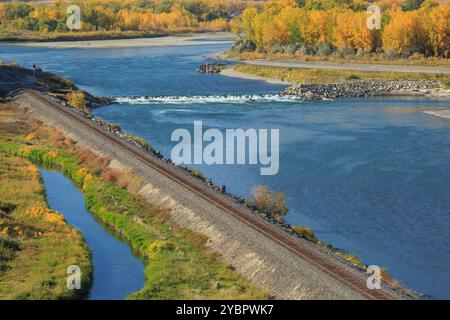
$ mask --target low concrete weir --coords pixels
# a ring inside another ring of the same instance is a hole
[[[365,274],[355,269],[310,243],[298,243],[296,248],[289,237],[273,236],[268,227],[258,229],[247,221],[260,224],[254,217],[242,219],[237,215],[230,214],[232,207],[220,206],[194,190],[187,188],[179,182],[148,164],[136,154],[131,154],[117,143],[114,143],[99,131],[91,130],[81,121],[76,121],[68,114],[69,110],[62,112],[58,110],[44,99],[39,99],[28,90],[15,97],[15,102],[24,107],[35,117],[47,124],[56,127],[63,133],[77,142],[77,145],[88,148],[100,155],[104,155],[115,160],[109,165],[119,169],[131,170],[145,181],[145,186],[138,192],[153,204],[169,208],[173,220],[178,224],[205,235],[209,239],[207,245],[213,250],[221,255],[222,259],[251,280],[258,286],[268,290],[275,298],[286,299],[389,299],[403,298],[388,290],[368,290],[365,286]],[[272,230],[274,235],[281,231]],[[285,239],[285,243],[278,239]]]

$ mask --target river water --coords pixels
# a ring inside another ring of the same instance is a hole
[[[92,260],[94,269],[93,274],[93,283],[89,294],[88,299],[93,300],[120,300],[125,298],[130,294],[141,289],[144,285],[145,280],[144,273],[145,265],[136,257],[132,253],[129,246],[116,238],[96,221],[93,217],[86,209],[82,193],[73,185],[69,179],[65,177],[59,172],[49,171],[41,168],[40,171],[46,191],[47,199],[50,208],[63,214],[69,224],[79,230],[83,235],[92,252]]]
[[[426,108],[444,109],[449,107],[449,100],[421,98],[395,98],[345,99],[334,101],[300,102],[286,101],[273,95],[282,87],[259,81],[228,78],[223,76],[197,74],[195,68],[204,56],[225,50],[228,46],[215,44],[205,46],[108,49],[62,49],[14,47],[0,47],[0,59],[27,64],[35,63],[45,69],[71,79],[78,85],[94,94],[122,97],[123,104],[105,107],[95,111],[96,115],[121,126],[130,132],[148,139],[151,144],[168,157],[175,143],[170,141],[171,132],[179,127],[192,130],[193,120],[202,120],[204,128],[275,128],[280,130],[280,169],[278,175],[261,177],[258,165],[200,165],[196,166],[217,184],[225,184],[229,192],[249,196],[252,186],[264,184],[287,195],[290,212],[286,219],[289,223],[310,226],[319,238],[337,247],[356,254],[366,263],[387,267],[391,275],[409,287],[423,293],[429,298],[450,298],[450,121],[424,114],[420,111]],[[202,95],[201,99],[190,99],[194,95]],[[260,94],[268,94],[267,99],[261,98]]]

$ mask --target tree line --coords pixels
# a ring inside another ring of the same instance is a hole
[[[332,53],[337,53],[344,56],[352,54],[361,54],[373,52],[383,52],[392,55],[406,57],[415,53],[431,56],[448,58],[450,53],[450,5],[448,0],[443,1],[435,0],[386,0],[382,1],[346,0],[270,0],[261,9],[255,6],[246,8],[238,19],[234,20],[231,27],[234,33],[240,36],[233,48],[237,51],[256,51],[264,53],[285,53],[309,55],[328,55]],[[367,24],[367,18],[375,12],[367,12],[368,5],[379,5],[381,28],[368,29]]]
[[[91,0],[82,0],[67,2],[63,0],[57,0],[49,4],[13,1],[15,2],[0,3],[0,29],[9,31],[26,30],[43,33],[58,32],[62,33],[69,31],[66,25],[67,14],[66,10],[69,5],[78,5],[81,10],[81,31],[140,31],[167,32],[185,29],[202,29],[214,31],[228,30],[230,20],[241,13],[246,4],[242,1],[212,0]]]

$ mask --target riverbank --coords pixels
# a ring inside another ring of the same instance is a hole
[[[260,247],[261,241],[267,240],[242,226],[239,221],[231,221],[223,211],[202,201],[182,188],[173,185],[173,181],[154,173],[141,163],[130,159],[130,154],[107,143],[82,126],[81,127],[52,110],[38,99],[34,98],[25,93],[16,96],[15,101],[32,112],[32,116],[37,117],[49,124],[55,126],[74,141],[81,141],[76,144],[86,146],[99,157],[113,159],[110,164],[110,169],[137,173],[139,184],[133,184],[133,190],[143,196],[149,202],[161,208],[167,208],[174,221],[181,226],[195,231],[208,238],[207,247],[223,255],[223,260],[231,264],[241,273],[253,281],[257,286],[261,285],[276,297],[296,299],[303,298],[322,297],[324,287],[331,291],[326,296],[335,297],[349,297],[353,294],[327,274],[318,275],[319,271],[309,265],[307,261],[292,256],[272,243]],[[294,228],[283,222],[275,221],[264,214],[253,211],[253,214],[258,215],[291,237],[301,240],[308,239],[308,246],[312,245],[322,255],[330,257],[339,264],[363,277],[366,266],[358,259],[317,240],[308,228]],[[82,117],[128,142],[120,128],[111,124],[104,124],[81,110],[77,109]],[[269,277],[270,272],[275,269],[284,270],[277,279]],[[405,292],[403,288],[391,280],[401,297]],[[170,159],[162,158],[160,154],[155,154],[153,148],[146,149],[170,164]],[[230,195],[231,200],[242,203],[243,199]],[[302,265],[301,269],[293,270],[288,265]],[[256,267],[261,269],[256,275],[251,271]],[[300,284],[291,280],[305,278]],[[244,258],[250,256],[254,257],[252,259]]]
[[[446,119],[450,119],[450,110],[424,110],[423,113],[438,117]]]
[[[243,64],[239,64],[231,68],[233,71],[237,71],[237,74],[245,74],[284,81],[289,83],[314,84],[340,83],[351,82],[359,80],[433,80],[441,82],[444,87],[450,87],[450,74],[432,74],[412,72],[397,72],[393,70],[382,72],[376,71],[344,70],[329,68],[293,68],[287,67],[265,66]]]
[[[55,211],[50,210],[46,201],[45,192],[37,167],[27,159],[32,151],[29,147],[35,138],[33,132],[34,124],[27,121],[23,113],[17,111],[12,105],[0,104],[0,143],[18,137],[23,141],[20,151],[20,155],[12,155],[0,149],[0,191],[1,195],[0,206],[0,299],[29,299],[33,300],[48,299],[80,299],[87,296],[92,280],[92,268],[90,251],[80,232],[68,225],[63,215]],[[82,273],[81,290],[68,290],[66,282],[68,275],[65,270],[71,265],[78,265]],[[50,158],[58,156],[56,151],[50,149],[46,156]]]
[[[284,80],[262,76],[254,74],[241,72],[236,70],[232,68],[226,68],[228,69],[221,70],[220,75],[226,76],[228,77],[252,80],[264,81],[271,84],[274,84],[289,85],[291,82]]]
[[[162,209],[149,203],[140,196],[133,193],[142,188],[143,181],[131,172],[114,167],[115,162],[105,157],[98,157],[75,141],[63,135],[53,128],[35,121],[27,114],[28,118],[24,120],[23,127],[30,127],[31,122],[38,124],[31,133],[33,138],[25,141],[21,132],[0,139],[0,150],[12,156],[18,156],[60,170],[81,189],[85,197],[88,210],[92,213],[103,223],[107,225],[133,248],[146,263],[146,283],[142,290],[131,295],[131,299],[254,299],[269,298],[265,291],[256,288],[247,280],[223,262],[205,246],[205,238],[179,226],[170,219],[167,209]],[[28,150],[25,154],[23,148]]]
[[[346,83],[322,84],[295,84],[283,89],[280,93],[281,95],[296,96],[303,100],[327,100],[341,98],[354,98],[378,96],[432,96],[436,94],[443,98],[450,98],[450,90],[444,90],[439,82],[431,80],[409,81],[405,80],[391,81],[373,81],[358,81]]]
[[[224,32],[220,32],[216,33],[196,33],[188,34],[156,36],[152,37],[140,37],[120,39],[98,39],[53,41],[48,41],[20,42],[12,41],[0,42],[3,45],[16,45],[34,47],[65,48],[120,48],[143,47],[177,46],[201,45],[230,43],[233,41],[233,37],[230,33]]]
[[[232,68],[226,69],[220,73],[224,75],[248,79],[261,80],[274,83],[290,85],[281,91],[280,95],[296,96],[303,100],[321,100],[341,98],[351,98],[377,96],[424,96],[440,98],[450,98],[450,75],[438,74],[419,74],[371,72],[312,69],[297,69],[243,65],[237,65]]]

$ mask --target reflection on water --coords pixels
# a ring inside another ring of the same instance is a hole
[[[79,230],[83,235],[92,252],[93,265],[94,269],[92,287],[89,295],[89,299],[94,300],[118,300],[123,299],[130,294],[141,289],[144,284],[144,264],[136,257],[131,252],[129,246],[117,239],[102,227],[85,208],[85,203],[81,192],[65,177],[61,173],[49,171],[41,168],[40,172],[44,183],[47,196],[47,200],[50,208],[63,214],[69,224]]]
[[[290,211],[287,220],[292,223],[311,226],[320,238],[336,246],[355,253],[367,263],[386,266],[394,277],[409,286],[433,297],[450,298],[450,121],[419,112],[425,108],[449,108],[448,100],[403,97],[297,103],[293,102],[261,102],[231,103],[115,105],[97,110],[96,115],[119,124],[132,133],[143,136],[168,156],[174,144],[169,139],[174,128],[192,128],[193,120],[201,120],[205,128],[280,128],[280,172],[274,176],[259,176],[259,167],[238,165],[198,167],[217,184],[226,184],[229,191],[247,196],[254,185],[265,184],[288,195]],[[203,57],[226,49],[227,45],[218,44],[206,46],[137,48],[133,49],[57,49],[10,47],[0,47],[1,59],[36,64],[71,79],[96,94],[114,96],[166,96],[274,94],[282,87],[257,81],[199,74],[195,70]]]

